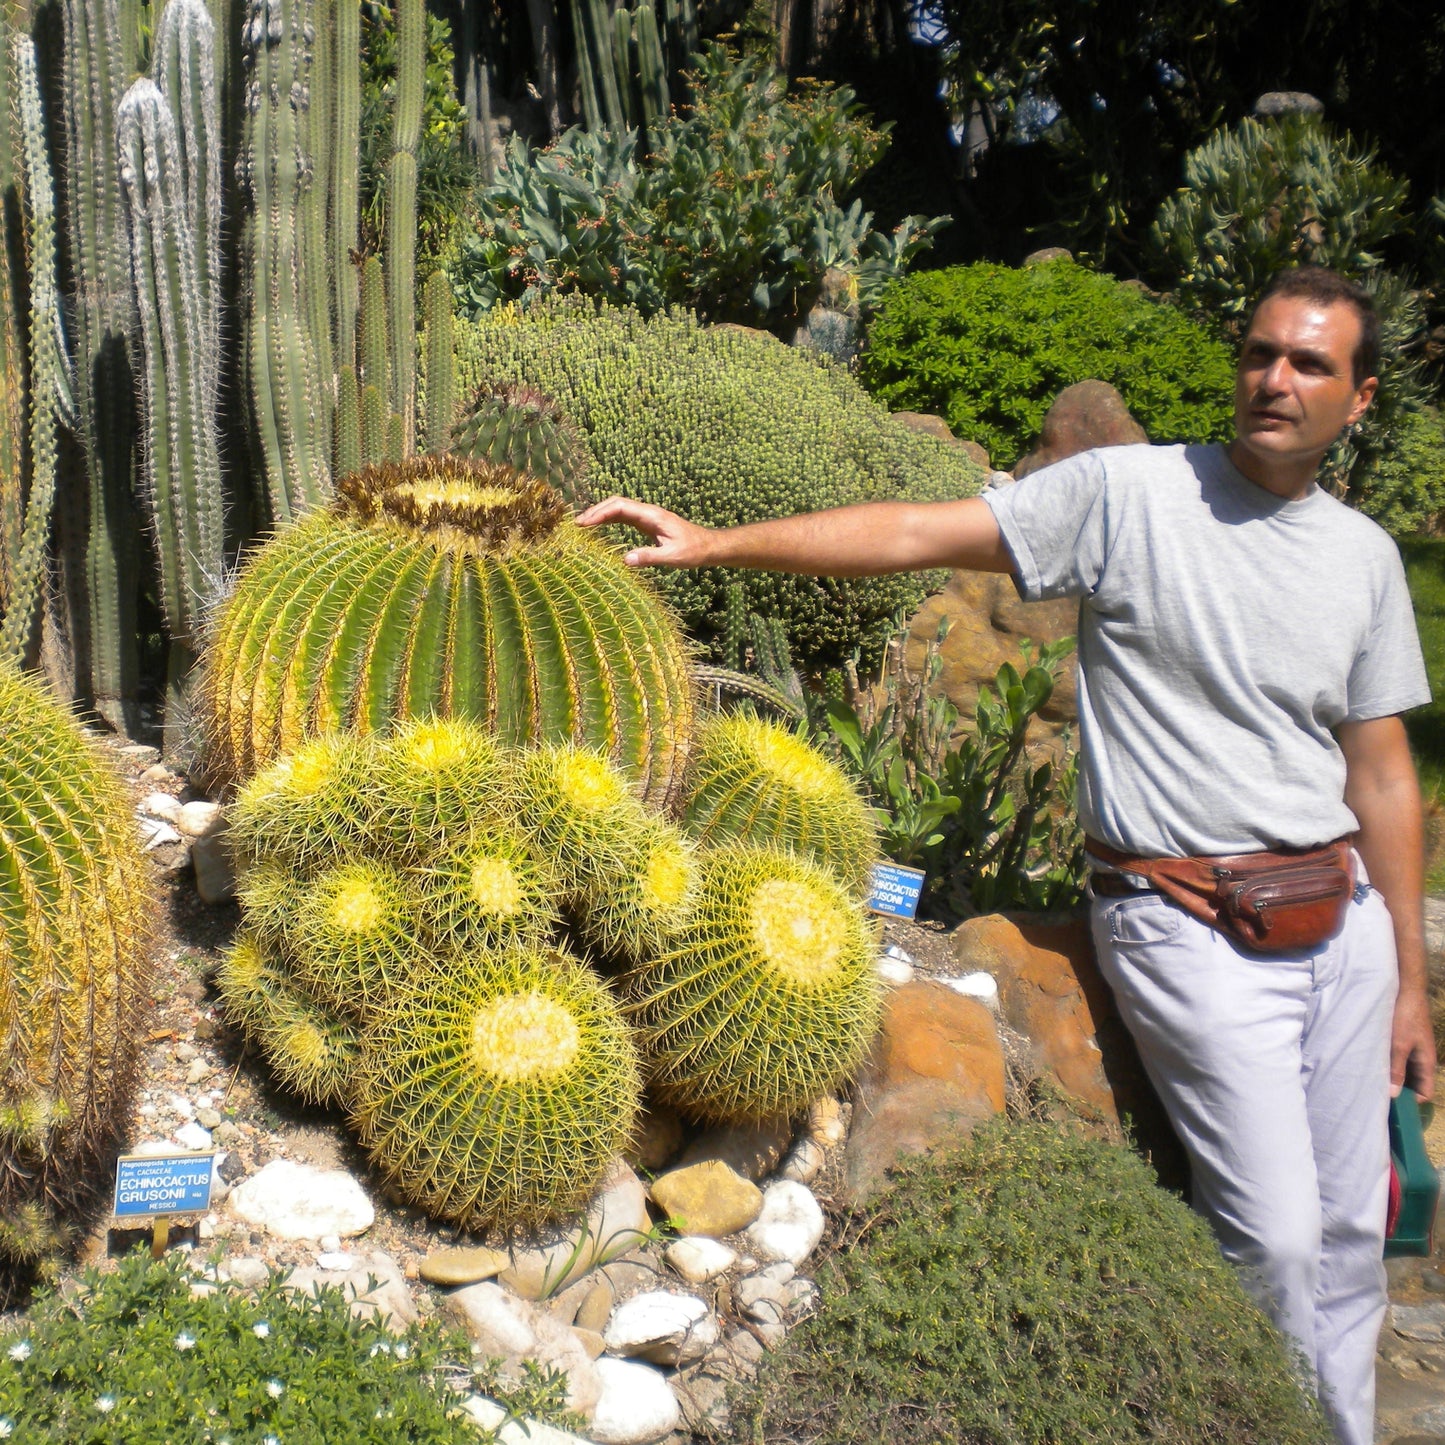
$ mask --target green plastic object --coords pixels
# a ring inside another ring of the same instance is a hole
[[[1412,1090],[1405,1088],[1392,1100],[1389,1113],[1389,1137],[1392,1160],[1399,1183],[1399,1205],[1393,1229],[1385,1242],[1384,1253],[1386,1258],[1401,1256],[1429,1256],[1433,1251],[1433,1231],[1440,1190],[1439,1177],[1426,1152],[1420,1102]]]

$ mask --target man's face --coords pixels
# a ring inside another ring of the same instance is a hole
[[[1242,345],[1235,386],[1235,420],[1238,442],[1253,461],[1268,466],[1291,462],[1315,464],[1343,429],[1360,418],[1376,392],[1377,382],[1373,376],[1356,385],[1353,373],[1353,355],[1361,334],[1361,320],[1352,307],[1342,303],[1323,305],[1303,297],[1279,296],[1268,299],[1256,311]]]

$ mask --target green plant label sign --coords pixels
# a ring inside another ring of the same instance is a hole
[[[871,874],[872,889],[866,905],[869,910],[884,915],[909,919],[914,918],[921,898],[926,873],[921,870],[890,863],[878,863],[873,866]]]
[[[113,1215],[121,1217],[147,1217],[163,1215],[206,1212],[209,1208],[215,1153],[209,1152],[153,1156],[122,1156],[117,1160]]]

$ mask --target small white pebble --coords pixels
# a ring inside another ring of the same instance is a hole
[[[183,1147],[193,1150],[205,1150],[211,1147],[212,1137],[210,1132],[197,1123],[189,1122],[175,1131],[173,1136]]]
[[[911,964],[884,957],[879,959],[876,965],[876,973],[880,980],[887,984],[899,986],[909,983],[915,977],[915,972]]]
[[[342,1251],[323,1251],[317,1255],[317,1266],[325,1271],[346,1272],[353,1268],[355,1261],[355,1257],[349,1253]]]
[[[318,1242],[322,1252],[333,1253],[339,1252],[342,1246],[340,1237],[335,1233],[322,1235]]]
[[[957,977],[945,977],[937,980],[961,995],[974,998],[996,1011],[999,1005],[999,995],[997,982],[992,975],[986,972],[978,971]]]

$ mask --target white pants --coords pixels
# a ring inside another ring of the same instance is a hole
[[[1388,1181],[1389,1038],[1398,979],[1392,925],[1380,895],[1362,887],[1351,902],[1342,934],[1316,951],[1266,955],[1246,951],[1154,893],[1094,900],[1093,929],[1101,968],[1192,1166],[1195,1207],[1210,1221],[1225,1256],[1240,1269],[1246,1287],[1304,1354],[1341,1445],[1370,1445],[1373,1439],[1374,1358],[1387,1301],[1382,1256]]]

